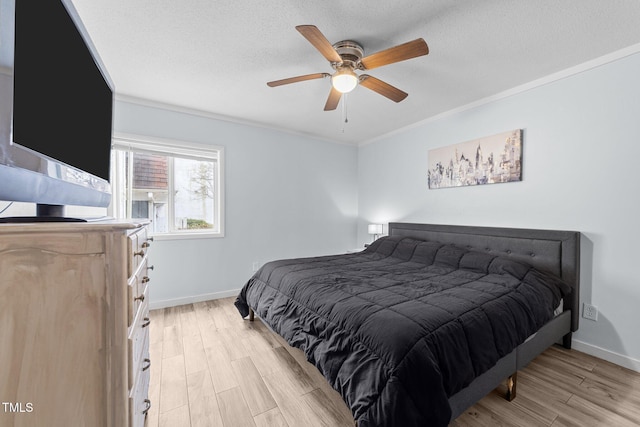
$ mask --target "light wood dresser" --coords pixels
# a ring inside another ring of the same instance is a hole
[[[0,426],[24,427],[31,426],[67,427],[72,426],[94,426],[105,427],[142,426],[151,403],[148,399],[149,375],[149,270],[153,268],[149,263],[147,255],[152,239],[147,236],[148,221],[134,220],[80,223],[0,224]]]

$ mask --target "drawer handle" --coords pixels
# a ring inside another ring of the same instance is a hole
[[[134,298],[134,301],[141,300],[139,301],[143,302],[145,298],[144,295],[140,295],[140,296]]]
[[[146,283],[150,281],[150,278],[148,276],[144,276],[141,280],[142,283]]]
[[[147,269],[152,270],[154,270],[154,266],[152,265],[150,266],[148,266]]]
[[[148,399],[144,399],[144,403],[146,404],[146,408],[142,411],[142,414],[146,416],[151,407],[151,401]]]
[[[145,254],[144,250],[141,250],[137,252],[134,252],[134,256],[139,256],[143,257]]]
[[[143,328],[148,327],[151,322],[150,323],[150,319],[149,317],[145,317],[144,319],[144,323],[140,326]]]
[[[151,244],[147,241],[148,242],[143,242],[141,247],[143,248],[147,248],[150,247]]]
[[[148,364],[142,368],[142,371],[145,371],[150,368],[151,364],[151,362],[149,358],[145,358],[144,361],[145,362]]]

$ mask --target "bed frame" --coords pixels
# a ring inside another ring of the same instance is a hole
[[[389,226],[389,235],[415,238],[456,245],[470,250],[481,251],[525,262],[539,269],[550,272],[562,278],[572,289],[572,293],[563,299],[563,312],[555,317],[508,355],[500,359],[494,367],[478,377],[468,386],[448,399],[452,410],[451,422],[506,380],[507,386],[506,398],[510,401],[516,397],[517,371],[523,368],[538,355],[555,343],[561,343],[566,348],[571,348],[571,340],[572,332],[578,330],[579,314],[580,232],[570,231],[466,226],[391,222]],[[250,307],[248,320],[254,320],[254,312]]]
[[[579,314],[580,232],[570,231],[525,229],[428,224],[406,223],[395,222],[389,224],[389,235],[411,237],[455,245],[477,251],[483,251],[525,262],[539,269],[551,272],[562,278],[572,289],[572,293],[563,299],[563,311],[508,355],[499,360],[495,366],[477,378],[467,387],[451,397],[449,401],[452,411],[452,421],[474,404],[506,380],[507,386],[506,399],[511,400],[516,397],[517,372],[550,346],[561,342],[565,348],[571,348],[571,340],[572,332],[578,330]]]

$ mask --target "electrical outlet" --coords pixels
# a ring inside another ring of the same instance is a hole
[[[590,320],[597,321],[598,314],[598,310],[596,306],[587,303],[583,303],[583,317]]]

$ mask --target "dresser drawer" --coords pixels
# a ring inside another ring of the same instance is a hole
[[[129,349],[129,389],[136,383],[137,378],[143,370],[148,370],[150,363],[148,354],[149,340],[149,327],[150,323],[148,302],[146,299],[140,307],[135,318],[134,325],[130,328],[128,345]],[[144,293],[148,295],[148,288]]]
[[[128,311],[128,325],[132,324],[139,309],[142,304],[148,297],[148,293],[147,286],[150,281],[150,277],[148,275],[147,258],[144,258],[138,270],[129,280],[127,289]]]
[[[136,232],[129,235],[128,249],[129,253],[128,260],[128,277],[132,276],[138,268],[142,260],[145,259],[148,250],[154,237],[148,237],[147,232],[147,228],[145,227]]]
[[[146,415],[151,406],[151,402],[148,397],[148,393],[150,377],[150,369],[140,370],[140,375],[137,376],[137,380],[135,386],[130,390],[129,405],[129,410],[132,427],[144,427]],[[144,360],[149,360],[148,345],[144,354]]]
[[[128,236],[127,253],[127,257],[128,271],[127,276],[131,277],[137,269],[140,258],[133,255],[137,252],[138,242],[137,233],[133,233]]]

